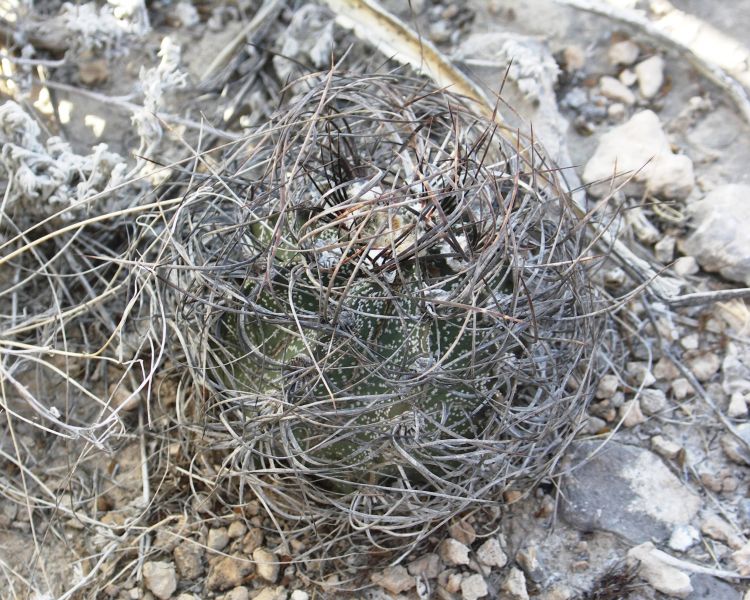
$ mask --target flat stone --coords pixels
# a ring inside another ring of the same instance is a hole
[[[619,379],[616,375],[608,374],[601,377],[597,386],[595,395],[597,399],[611,399],[617,391],[619,386]]]
[[[651,446],[654,451],[661,456],[670,460],[675,459],[683,448],[679,444],[661,435],[656,435],[651,438]]]
[[[693,592],[690,578],[687,574],[661,560],[658,553],[651,542],[647,542],[631,549],[628,553],[628,557],[639,562],[639,575],[656,590],[670,596],[685,599]]]
[[[174,548],[173,555],[174,561],[177,571],[181,578],[191,580],[195,579],[202,575],[204,571],[203,560],[203,548],[198,544],[191,541],[184,541]]]
[[[709,575],[703,574],[695,574],[690,577],[690,581],[693,588],[693,592],[687,596],[686,600],[742,600],[742,593],[734,589],[730,584]]]
[[[591,194],[599,197],[610,193],[611,189],[625,183],[625,194],[640,195],[644,190],[659,197],[670,199],[684,199],[690,194],[695,184],[692,162],[687,156],[674,154],[658,117],[653,111],[645,110],[635,114],[627,121],[602,135],[594,153],[585,166],[582,178]]]
[[[722,448],[729,459],[738,464],[750,466],[750,450],[739,440],[732,435],[728,433],[721,436],[720,443]],[[746,443],[750,444],[750,423],[743,423],[735,427],[735,430],[738,434]]]
[[[731,395],[727,411],[728,416],[732,418],[743,418],[748,416],[748,409],[744,394],[741,392],[733,392]]]
[[[668,404],[665,393],[662,390],[653,388],[643,390],[640,396],[640,405],[643,413],[647,415],[655,415],[662,412],[667,408]]]
[[[173,563],[161,561],[149,561],[144,563],[142,572],[145,586],[153,595],[162,600],[169,599],[177,587],[177,583],[175,567]]]
[[[641,406],[638,400],[631,400],[624,403],[619,410],[619,417],[622,421],[622,425],[627,428],[631,428],[643,423],[647,420],[641,408]]]
[[[702,382],[706,382],[718,372],[721,365],[721,361],[718,355],[712,352],[707,352],[692,358],[687,361],[687,365],[698,380]]]
[[[408,573],[414,576],[420,576],[429,579],[434,579],[438,577],[440,570],[440,561],[438,555],[434,553],[428,553],[414,560],[407,565]]]
[[[747,233],[750,229],[750,186],[742,184],[728,184],[716,188],[699,201],[687,205],[694,229],[693,233],[679,245],[683,252],[694,256],[706,271],[719,273],[725,278],[743,283],[750,286],[750,237]]]
[[[597,454],[587,462],[574,469],[563,478],[562,487],[561,515],[572,526],[583,531],[604,530],[621,536],[630,543],[641,543],[652,539],[666,541],[676,526],[691,524],[701,506],[701,499],[675,477],[658,456],[647,450],[610,441],[601,448],[601,442],[586,441],[574,444],[570,459],[571,465],[578,465],[596,450]]]
[[[219,528],[215,528],[208,531],[206,544],[211,550],[221,551],[229,544],[230,538],[227,529],[223,527]]]
[[[371,582],[393,594],[399,594],[408,590],[416,586],[416,582],[415,577],[411,576],[405,567],[399,565],[397,566],[389,567],[379,572],[371,574]]]

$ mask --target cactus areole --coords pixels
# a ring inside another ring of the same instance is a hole
[[[600,307],[581,258],[581,230],[569,207],[569,198],[555,187],[556,173],[530,148],[518,149],[460,98],[420,81],[384,75],[353,78],[335,75],[295,83],[296,98],[233,156],[233,169],[186,199],[189,235],[200,242],[201,265],[193,281],[207,288],[191,296],[208,298],[200,322],[209,336],[205,373],[238,446],[238,466],[267,491],[269,504],[284,515],[308,515],[313,505],[328,504],[366,521],[375,512],[385,519],[433,506],[432,519],[477,502],[495,502],[508,487],[527,486],[545,476],[571,438],[588,401],[603,320],[588,316]]]

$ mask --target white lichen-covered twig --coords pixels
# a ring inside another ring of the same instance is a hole
[[[70,208],[60,213],[62,219],[71,220],[88,206],[87,199],[109,187],[115,186],[123,180],[126,168],[125,160],[117,154],[109,151],[106,144],[100,144],[94,147],[90,155],[80,155],[73,152],[69,144],[58,137],[50,137],[44,144],[40,140],[40,127],[16,102],[8,101],[0,107],[0,178],[7,180],[4,208],[5,212],[19,205],[32,215],[50,215],[63,209]]]
[[[62,7],[60,16],[63,27],[67,30],[70,47],[73,51],[96,50],[108,55],[117,55],[127,51],[127,40],[143,36],[150,28],[147,14],[142,0],[131,0],[125,7],[122,0],[113,0],[107,5],[99,7],[94,3],[79,4],[65,3]]]
[[[185,87],[188,75],[180,69],[181,49],[168,35],[162,39],[159,53],[160,63],[155,67],[148,69],[142,67],[139,76],[143,94],[143,107],[135,110],[132,119],[141,140],[138,154],[148,154],[162,138],[162,128],[157,114],[164,105],[165,94],[170,91]]]

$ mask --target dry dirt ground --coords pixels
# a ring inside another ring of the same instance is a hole
[[[629,324],[626,358],[600,388],[576,444],[551,480],[526,494],[510,495],[491,509],[474,511],[440,527],[416,553],[390,569],[380,564],[352,579],[301,567],[294,560],[316,541],[314,537],[286,545],[275,520],[257,500],[234,506],[191,475],[197,461],[204,476],[221,469],[219,453],[193,456],[180,431],[179,398],[182,375],[168,363],[157,377],[149,403],[131,401],[120,429],[101,447],[48,430],[13,386],[0,382],[0,598],[233,599],[375,598],[632,599],[663,598],[748,599],[750,570],[750,420],[750,312],[741,298],[674,307],[635,297],[624,304],[635,317]],[[654,127],[665,132],[668,155],[688,157],[695,177],[683,191],[649,195],[642,182],[613,198],[637,217],[614,220],[623,243],[683,284],[685,292],[716,291],[750,284],[749,187],[727,191],[726,184],[750,185],[750,125],[727,90],[708,79],[683,52],[634,25],[548,0],[387,0],[384,5],[431,40],[472,77],[520,111],[514,118],[520,126],[533,119],[535,129],[572,181],[580,180],[609,132],[611,146],[645,138],[636,161],[647,162]],[[240,45],[221,73],[207,78],[206,69],[264,4],[250,0],[145,3],[150,28],[89,45],[86,36],[113,35],[52,20],[64,11],[59,1],[3,8],[2,98],[17,100],[52,134],[61,135],[80,156],[102,141],[134,165],[140,152],[157,167],[184,156],[183,139],[195,144],[203,121],[219,131],[208,136],[215,145],[263,121],[279,88],[281,71],[268,51],[287,55],[311,69],[330,52],[326,35],[337,52],[354,43],[352,63],[377,65],[384,61],[321,8],[317,25],[289,31],[294,15],[310,3],[288,0],[254,31],[258,47]],[[137,92],[140,71],[160,64],[157,53],[165,35],[181,48],[185,84],[165,90],[158,106],[163,130],[156,146],[145,146],[131,116],[144,95]],[[693,15],[742,46],[750,23],[750,0],[672,0],[672,7]],[[714,241],[737,258],[728,280],[711,268],[711,243],[690,238],[706,213],[691,209],[716,190],[736,200],[720,216],[726,237]],[[639,284],[612,261],[596,275],[613,296],[625,298]],[[65,381],[35,378],[33,371],[18,377],[26,388],[51,402],[69,396]],[[663,78],[652,95],[644,95],[635,66],[652,56],[663,59]],[[644,1],[600,2],[616,10],[641,10],[654,23],[661,15]],[[645,110],[657,115],[645,129],[616,131]],[[611,48],[629,41],[638,55],[614,65]],[[247,86],[242,75],[260,64],[279,70],[274,78],[262,73]],[[106,368],[88,380],[95,395],[109,389]],[[659,173],[672,186],[686,185],[684,169]],[[603,94],[603,76],[622,82],[616,90]],[[602,198],[591,194],[580,201],[592,209]],[[0,312],[9,315],[12,295],[5,294]],[[0,275],[0,287],[14,284],[9,270]],[[108,6],[125,12],[132,3],[111,1]],[[193,420],[190,435],[202,436],[200,419]],[[541,66],[547,59],[557,66],[552,76]],[[59,42],[52,29],[70,28]],[[138,10],[123,19],[137,23]]]

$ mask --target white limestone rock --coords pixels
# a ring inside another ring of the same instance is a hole
[[[635,114],[626,122],[601,136],[595,153],[587,163],[582,176],[583,182],[589,186],[589,193],[595,196],[604,196],[612,189],[628,181],[624,188],[626,193],[637,195],[642,194],[644,190],[658,197],[668,199],[685,199],[693,189],[695,181],[692,162],[687,156],[674,154],[657,115],[653,111],[645,110]]]
[[[694,231],[688,238],[678,245],[684,253],[694,256],[703,269],[710,272],[717,272],[726,278],[750,286],[750,209],[750,185],[740,184],[728,184],[716,188],[699,201],[688,205],[688,212],[692,219]]]

